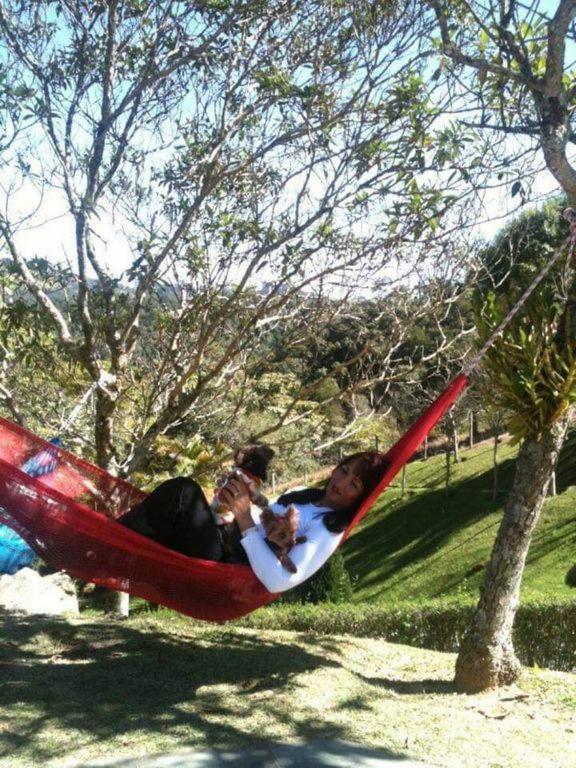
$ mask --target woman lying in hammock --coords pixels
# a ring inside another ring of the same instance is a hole
[[[213,513],[200,486],[192,478],[180,477],[164,482],[139,504],[120,518],[118,522],[174,550],[189,556],[215,561],[250,565],[257,577],[269,592],[276,593],[291,589],[306,580],[322,566],[338,546],[346,529],[362,502],[378,484],[386,467],[384,455],[375,450],[351,455],[336,465],[324,489],[309,488],[285,493],[269,508],[277,515],[284,515],[292,504],[298,510],[298,525],[296,535],[301,541],[290,550],[290,558],[294,566],[294,572],[285,568],[267,543],[264,527],[260,520],[261,511],[252,506],[247,486],[241,478],[230,479],[219,493],[220,502],[233,513],[234,522],[224,527],[216,525]]]

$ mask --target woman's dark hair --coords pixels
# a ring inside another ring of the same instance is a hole
[[[356,453],[346,457],[336,465],[335,469],[353,461],[357,463],[356,472],[363,483],[364,489],[363,495],[353,507],[342,510],[333,510],[322,513],[324,523],[327,529],[334,533],[341,533],[348,527],[361,503],[369,496],[379,483],[389,463],[384,454],[377,451],[366,451]],[[277,502],[283,506],[315,503],[323,497],[325,492],[325,488],[308,488],[287,493],[278,498]]]

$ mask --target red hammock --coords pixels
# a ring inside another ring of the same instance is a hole
[[[191,558],[175,552],[116,523],[115,518],[143,499],[145,494],[124,481],[60,448],[54,446],[20,427],[0,418],[0,520],[15,529],[46,562],[79,578],[150,600],[199,619],[215,621],[224,621],[238,618],[273,600],[278,596],[267,591],[248,566],[225,564]],[[468,382],[466,376],[460,374],[397,443],[387,453],[389,464],[378,486],[362,505],[345,534],[345,539],[463,390]],[[43,477],[33,478],[17,468],[40,451],[50,451],[57,455],[59,462],[57,469]]]

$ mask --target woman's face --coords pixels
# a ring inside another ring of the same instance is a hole
[[[329,480],[324,497],[324,502],[331,508],[336,510],[349,508],[355,505],[361,498],[364,492],[364,486],[358,474],[356,474],[357,460],[351,460],[335,468]]]

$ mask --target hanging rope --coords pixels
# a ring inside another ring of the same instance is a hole
[[[565,247],[568,247],[567,261],[569,264],[572,260],[576,243],[576,225],[573,217],[573,213],[567,214],[573,210],[567,208],[564,215],[571,224],[571,234],[563,246],[559,248],[552,258],[538,274],[527,288],[521,297],[489,337],[478,353],[465,364],[461,370],[461,374],[468,376],[479,364],[489,350],[508,326],[512,320],[524,306],[531,295],[536,288],[545,278],[549,273],[553,267],[565,253]]]
[[[72,424],[76,421],[80,413],[98,385],[98,382],[94,382],[85,393],[77,404],[73,409],[66,420],[62,422],[59,431],[61,434],[67,431]]]

